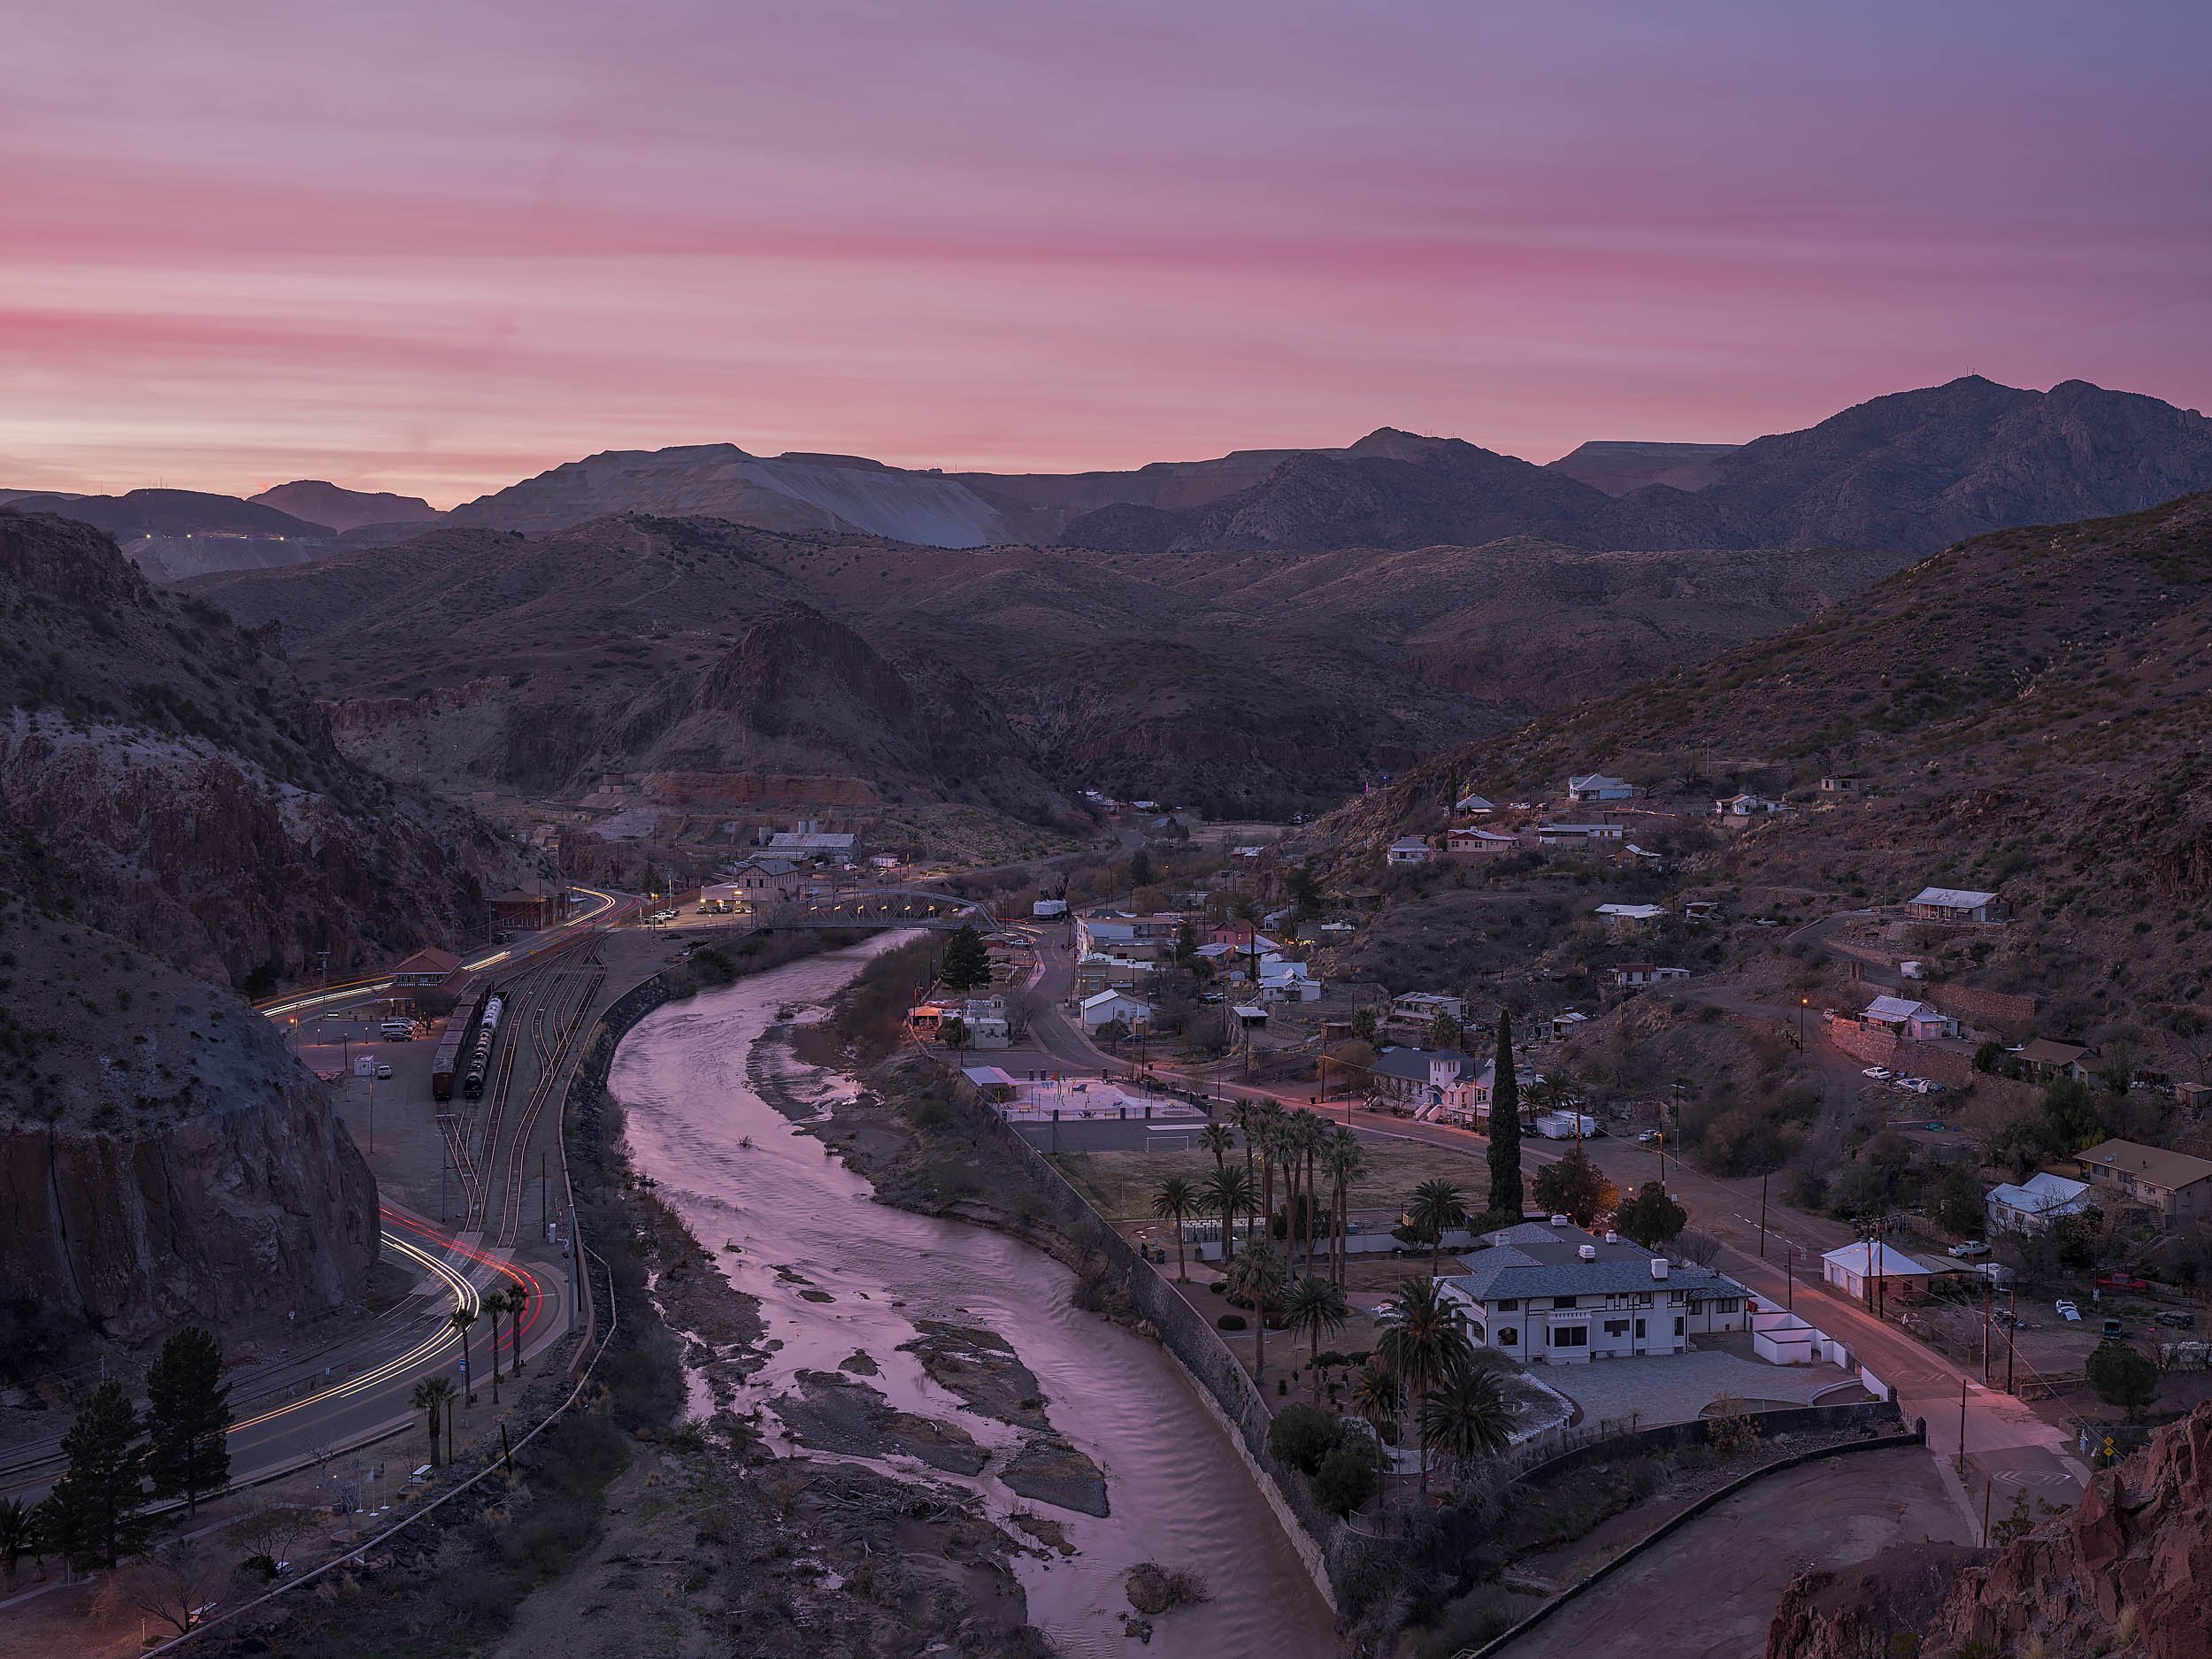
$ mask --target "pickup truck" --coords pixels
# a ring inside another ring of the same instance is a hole
[[[2099,1289],[2112,1289],[2137,1293],[2147,1293],[2150,1288],[2148,1282],[2141,1279],[2121,1273],[2099,1275],[2093,1282]]]

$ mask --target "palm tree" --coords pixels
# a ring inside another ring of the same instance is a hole
[[[1199,1133],[1199,1144],[1214,1156],[1217,1171],[1225,1165],[1226,1153],[1235,1147],[1235,1134],[1227,1124],[1217,1121],[1208,1123]]]
[[[500,1320],[506,1306],[503,1289],[492,1289],[483,1294],[480,1299],[482,1309],[491,1320],[490,1347],[493,1398],[494,1404],[499,1403],[500,1363]]]
[[[1334,1265],[1336,1280],[1341,1285],[1348,1274],[1348,1195],[1351,1184],[1365,1171],[1369,1159],[1356,1135],[1342,1127],[1337,1129],[1324,1156],[1333,1183],[1333,1234],[1336,1248]]]
[[[1187,1217],[1198,1209],[1199,1193],[1182,1175],[1170,1175],[1162,1179],[1155,1189],[1152,1197],[1153,1213],[1173,1225],[1178,1246],[1178,1282],[1187,1282],[1187,1278],[1183,1224]]]
[[[1259,1120],[1259,1103],[1248,1099],[1239,1099],[1231,1106],[1230,1116],[1240,1137],[1245,1156],[1246,1172],[1256,1184],[1255,1128]]]
[[[1402,1389],[1396,1375],[1379,1361],[1371,1359],[1352,1379],[1348,1399],[1353,1410],[1374,1430],[1379,1486],[1383,1471],[1382,1450],[1386,1431],[1396,1424],[1402,1409]]]
[[[1378,1337],[1377,1350],[1383,1362],[1394,1371],[1417,1401],[1417,1419],[1422,1425],[1420,1492],[1425,1502],[1429,1471],[1429,1448],[1426,1428],[1426,1403],[1430,1392],[1471,1359],[1472,1349],[1457,1307],[1443,1294],[1438,1279],[1402,1279],[1391,1319]]]
[[[1432,1278],[1440,1271],[1441,1240],[1446,1231],[1463,1225],[1468,1220],[1463,1194],[1458,1187],[1440,1178],[1422,1182],[1416,1189],[1408,1212],[1415,1232],[1432,1240]]]
[[[1264,1238],[1240,1254],[1233,1263],[1227,1279],[1232,1294],[1250,1299],[1254,1309],[1256,1381],[1264,1381],[1264,1340],[1269,1306],[1279,1301],[1287,1279],[1283,1258]]]
[[[512,1284],[504,1294],[510,1333],[510,1374],[518,1378],[523,1369],[523,1358],[520,1348],[520,1319],[528,1309],[528,1294],[520,1284]]]
[[[473,1383],[473,1371],[469,1360],[469,1330],[478,1317],[477,1310],[470,1307],[457,1307],[449,1320],[449,1325],[459,1338],[462,1345],[462,1373],[470,1379],[470,1391],[466,1403],[474,1403]]]
[[[1319,1342],[1325,1333],[1332,1335],[1343,1327],[1348,1317],[1348,1304],[1343,1290],[1329,1279],[1310,1274],[1298,1279],[1288,1294],[1286,1319],[1294,1340],[1301,1332],[1310,1335],[1310,1368],[1312,1372],[1312,1394],[1317,1405],[1321,1393],[1317,1357]]]
[[[1225,1272],[1235,1256],[1234,1227],[1236,1217],[1252,1210],[1256,1189],[1249,1172],[1235,1165],[1225,1165],[1206,1181],[1201,1192],[1205,1207],[1221,1218],[1223,1262]]]
[[[1504,1448],[1509,1440],[1510,1410],[1494,1371],[1464,1363],[1454,1369],[1423,1402],[1421,1421],[1424,1448],[1432,1447],[1463,1464]]]
[[[416,1409],[426,1412],[431,1464],[434,1467],[441,1463],[442,1409],[448,1409],[457,1390],[451,1379],[441,1373],[426,1379],[417,1384],[412,1392],[412,1403]]]

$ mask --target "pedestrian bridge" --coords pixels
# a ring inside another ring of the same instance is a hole
[[[926,889],[869,889],[857,892],[755,904],[756,926],[762,928],[872,928],[914,927],[952,931],[967,925],[986,934],[1002,931],[1000,923],[979,902]]]

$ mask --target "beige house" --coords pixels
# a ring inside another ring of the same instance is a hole
[[[2094,1194],[2152,1210],[2169,1227],[2212,1219],[2212,1161],[2125,1141],[2108,1140],[2076,1154],[2077,1166]]]

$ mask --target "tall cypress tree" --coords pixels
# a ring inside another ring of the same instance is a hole
[[[1494,1214],[1503,1214],[1517,1220],[1523,1213],[1524,1200],[1517,1091],[1508,1012],[1501,1009],[1487,1156],[1490,1180],[1489,1210]]]
[[[949,989],[964,992],[989,983],[991,971],[987,948],[974,926],[964,925],[952,934],[947,946],[940,977]]]
[[[147,1464],[157,1495],[186,1497],[188,1514],[196,1515],[197,1495],[220,1491],[228,1483],[230,1462],[227,1436],[234,1416],[229,1404],[229,1385],[221,1381],[222,1351],[218,1340],[205,1329],[188,1325],[168,1339],[148,1374],[149,1407],[146,1425],[150,1439]]]
[[[134,1553],[143,1542],[150,1525],[142,1512],[147,1500],[143,1484],[145,1448],[139,1440],[141,1425],[132,1401],[118,1383],[103,1384],[86,1402],[60,1444],[68,1465],[52,1490],[50,1516],[57,1548],[80,1568],[114,1567],[122,1555]]]

